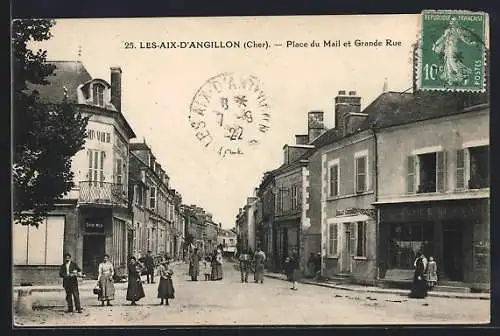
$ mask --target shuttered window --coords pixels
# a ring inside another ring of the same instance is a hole
[[[363,192],[367,190],[367,158],[366,156],[362,156],[355,159],[356,181],[356,192]]]
[[[416,156],[407,156],[407,176],[406,183],[407,193],[415,193],[416,177]]]
[[[338,176],[339,171],[338,166],[337,164],[330,166],[329,173],[329,196],[338,196],[339,192],[339,183]]]
[[[443,152],[437,152],[436,155],[436,180],[437,190],[438,192],[442,192],[446,191],[447,186],[446,179],[447,175],[446,173],[447,161],[447,157],[446,152],[442,151]]]
[[[338,247],[337,228],[337,224],[330,224],[328,228],[329,229],[328,236],[328,254],[329,256],[333,256],[337,255]]]

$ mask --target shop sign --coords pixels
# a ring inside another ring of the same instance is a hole
[[[415,204],[402,206],[395,206],[380,209],[381,221],[393,222],[402,221],[417,221],[422,220],[426,221],[439,220],[448,220],[479,219],[485,216],[488,212],[487,207],[480,204],[473,204],[459,203],[461,204],[449,205],[424,205],[424,206]]]
[[[85,224],[85,231],[89,233],[104,233],[104,225],[103,223],[87,222]]]
[[[337,209],[336,212],[336,216],[348,216],[365,215],[370,217],[375,218],[375,210],[373,209],[352,208],[347,208],[345,209]]]

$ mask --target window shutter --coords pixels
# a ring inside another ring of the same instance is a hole
[[[358,239],[361,237],[357,237],[357,224],[355,223],[350,223],[350,240],[351,238],[350,247],[350,254],[351,256],[355,256],[355,253],[357,245],[357,239]]]
[[[407,179],[406,183],[407,187],[407,192],[410,193],[415,193],[416,171],[416,157],[412,155],[407,157]]]
[[[455,174],[456,180],[456,189],[465,189],[465,179],[466,181],[465,172],[465,154],[466,150],[465,149],[461,149],[456,151],[456,170]]]
[[[447,163],[446,156],[446,151],[436,152],[436,158],[437,162],[436,164],[437,184],[436,182],[438,192],[442,192],[446,191],[447,184],[446,181],[446,167]]]

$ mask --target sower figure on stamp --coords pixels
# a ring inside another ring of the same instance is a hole
[[[59,274],[63,279],[63,286],[66,292],[67,310],[66,312],[73,312],[73,300],[77,312],[80,313],[82,312],[79,295],[78,281],[77,277],[82,275],[81,270],[78,265],[71,260],[72,256],[68,252],[65,255],[65,262],[61,265]]]

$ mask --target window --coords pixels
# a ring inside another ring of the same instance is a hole
[[[446,188],[446,173],[447,161],[446,152],[442,151],[434,152],[420,154],[407,157],[407,193],[413,193],[415,192],[420,193],[445,192]]]
[[[338,196],[339,194],[339,165],[340,164],[337,163],[333,164],[329,167],[329,196]]]
[[[113,226],[112,230],[113,238],[113,246],[114,254],[113,258],[118,265],[122,265],[125,263],[126,253],[125,249],[126,245],[125,246],[126,236],[126,227],[124,222],[115,218],[113,220]]]
[[[120,185],[123,183],[122,160],[123,159],[119,158],[117,159],[116,160],[116,183]]]
[[[456,176],[456,189],[480,189],[489,187],[489,146],[479,146],[458,150],[457,153]]]
[[[361,156],[355,158],[355,191],[358,193],[367,191],[367,162],[368,164],[367,156]]]
[[[278,192],[277,199],[277,212],[280,213],[283,211],[282,203],[283,201],[283,190],[280,189]]]
[[[417,252],[421,250],[427,256],[435,255],[433,242],[434,236],[434,225],[431,223],[405,223],[403,224],[394,224],[389,227],[389,238],[387,243],[389,252],[388,267],[390,269],[414,269],[414,265],[413,265]]]
[[[110,133],[106,133],[106,142],[109,143],[110,143]]]
[[[331,256],[336,256],[338,252],[338,239],[337,234],[338,236],[338,231],[337,224],[329,224],[328,231],[328,255]]]
[[[156,187],[152,186],[150,189],[150,201],[149,208],[151,209],[155,209],[156,207]]]
[[[105,89],[104,85],[95,83],[93,86],[93,104],[95,105],[102,106],[100,107],[104,106],[104,89]]]
[[[16,265],[61,265],[63,258],[63,250],[64,238],[65,220],[65,216],[48,216],[38,227],[21,225],[17,223],[13,223],[13,263]]]
[[[356,238],[357,236],[356,252],[356,256],[361,257],[366,257],[366,229],[367,223],[365,222],[358,222],[357,225],[357,233]]]
[[[98,182],[104,182],[105,178],[104,173],[104,160],[106,155],[104,151],[92,150],[88,150],[87,152],[89,165],[88,180]]]
[[[297,189],[296,185],[293,185],[291,188],[291,209],[292,211],[297,209],[298,207],[298,200]]]

